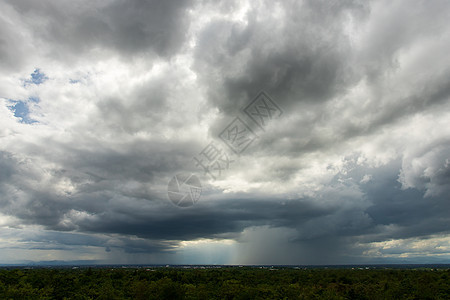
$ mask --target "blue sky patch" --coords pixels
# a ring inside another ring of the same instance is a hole
[[[9,106],[10,110],[14,113],[14,116],[21,119],[20,123],[31,124],[36,123],[37,121],[30,118],[29,113],[30,113],[29,108],[27,101],[21,101],[9,100],[14,103],[13,105]],[[28,100],[32,102],[37,103],[39,102],[39,98],[35,97],[30,97]]]
[[[71,84],[75,84],[80,82],[80,80],[78,80],[70,79],[69,82]]]
[[[33,73],[29,74],[31,75],[31,80],[26,80],[24,84],[24,85],[28,85],[32,84],[39,85],[45,82],[48,78],[43,72],[42,74],[39,68],[36,68]]]

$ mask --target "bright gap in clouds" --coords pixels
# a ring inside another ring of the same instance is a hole
[[[9,101],[13,103],[10,107],[11,111],[13,112],[15,117],[19,118],[21,123],[31,124],[36,122],[35,120],[31,119],[29,115],[30,113],[28,102],[22,101],[17,101],[11,100]]]
[[[25,100],[13,100],[9,99],[10,104],[9,109],[13,112],[15,117],[18,118],[21,123],[28,124],[32,124],[38,122],[30,117],[30,107],[36,105],[41,100],[35,96],[30,96]],[[31,79],[22,80],[25,88],[28,85],[39,85],[45,82],[49,78],[43,73],[41,73],[40,69],[35,69],[33,73],[30,74]]]

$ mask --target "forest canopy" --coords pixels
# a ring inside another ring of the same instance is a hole
[[[204,269],[188,268],[89,268],[68,268],[6,269],[0,270],[0,298],[5,299],[450,299],[450,269],[328,269],[322,268],[316,269],[229,267]]]

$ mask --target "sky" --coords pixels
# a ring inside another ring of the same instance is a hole
[[[445,0],[419,1],[262,1],[185,1],[101,0],[59,1],[4,0],[0,2],[0,264],[59,262],[70,263],[137,264],[350,264],[408,263],[450,263],[450,51],[450,2]]]

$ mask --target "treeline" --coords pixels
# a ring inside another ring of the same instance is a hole
[[[271,270],[267,269],[229,267],[218,269],[184,269],[166,268],[144,269],[119,269],[83,268],[74,270],[70,269],[28,269],[0,270],[0,299],[450,299],[450,270],[368,270],[332,269],[310,269],[306,270],[288,269]]]

